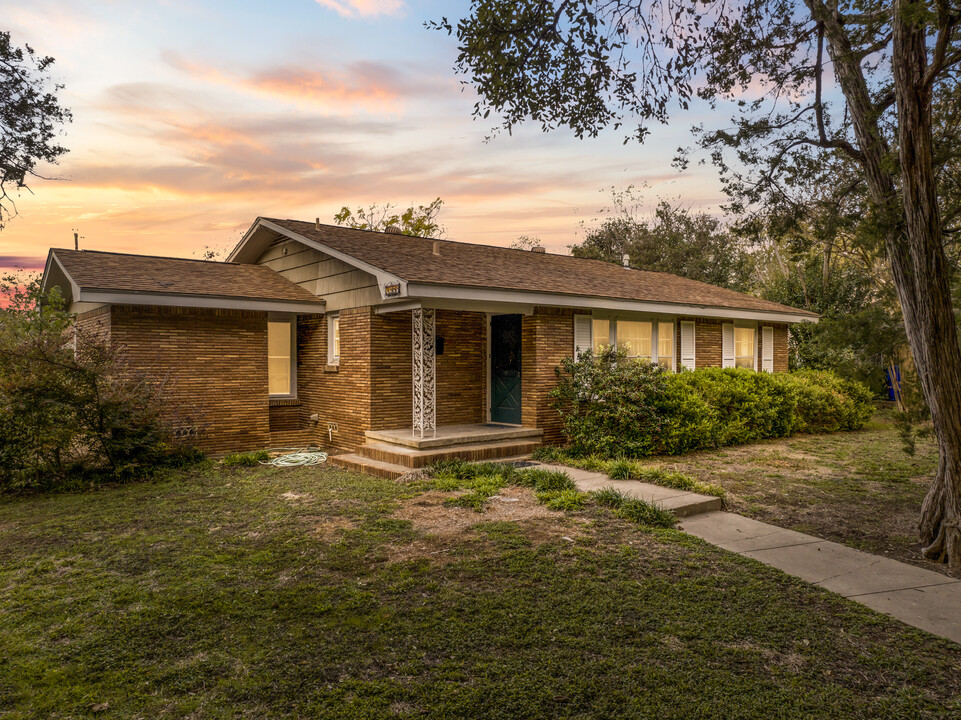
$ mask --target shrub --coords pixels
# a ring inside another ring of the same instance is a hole
[[[598,505],[611,509],[617,509],[624,503],[627,497],[624,493],[612,487],[607,487],[596,491],[592,491],[591,495]]]
[[[559,471],[554,471],[537,468],[531,468],[518,471],[514,479],[517,484],[530,487],[539,492],[552,491],[572,490],[576,489],[576,485],[567,473]]]
[[[221,462],[223,466],[256,466],[263,462],[270,460],[270,454],[265,450],[251,452],[231,454],[223,458]]]
[[[617,515],[632,522],[644,525],[669,528],[675,526],[676,520],[673,514],[641,499],[631,498],[625,498],[616,511]]]
[[[537,493],[538,501],[551,510],[568,511],[582,510],[589,495],[574,489],[567,490],[555,490],[540,492]]]
[[[797,402],[791,432],[818,433],[860,429],[871,416],[874,410],[872,392],[862,383],[839,377],[833,372],[821,370],[800,370],[793,373],[773,376],[794,394]]]
[[[588,469],[606,471],[614,477],[628,477],[633,470],[628,463],[605,468],[604,457],[634,458],[660,454],[676,455],[701,448],[740,444],[797,433],[860,429],[872,412],[870,391],[860,383],[840,378],[827,371],[803,371],[792,374],[772,374],[737,368],[710,368],[672,374],[655,365],[628,359],[623,350],[607,348],[597,353],[584,352],[577,362],[567,358],[557,372],[559,382],[552,395],[570,445],[564,451],[554,448],[543,448],[536,457],[548,462],[561,462],[562,456],[584,458],[597,455]]]
[[[101,480],[123,480],[148,474],[163,465],[187,463],[198,455],[173,442],[162,421],[160,397],[164,385],[126,365],[122,352],[98,337],[74,327],[74,319],[56,292],[41,297],[37,281],[24,284],[8,277],[0,286],[0,325],[0,490],[8,490],[77,487]]]
[[[564,431],[575,453],[588,454],[640,456],[652,454],[656,448],[655,439],[660,437],[667,420],[660,403],[667,385],[666,373],[657,365],[628,361],[623,350],[607,348],[595,355],[586,350],[578,361],[566,357],[558,371],[560,382],[552,392],[562,416]]]
[[[697,447],[722,446],[755,442],[760,439],[785,436],[791,433],[796,402],[793,394],[770,373],[760,373],[744,368],[708,368],[676,375],[676,382],[686,385],[704,400],[712,417],[704,423],[706,433],[698,439]]]

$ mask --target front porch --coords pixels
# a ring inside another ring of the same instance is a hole
[[[421,437],[413,427],[384,430],[366,431],[366,442],[354,453],[335,456],[330,459],[333,464],[345,468],[392,479],[442,460],[456,458],[473,461],[514,459],[525,457],[541,444],[543,431],[539,428],[483,423],[439,426],[430,437]]]

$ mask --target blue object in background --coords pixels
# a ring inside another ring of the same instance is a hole
[[[890,367],[885,369],[885,377],[888,390],[888,399],[891,401],[895,401],[896,397],[895,398],[894,386],[892,382]],[[899,388],[900,386],[900,366],[894,366],[895,373],[894,378]]]

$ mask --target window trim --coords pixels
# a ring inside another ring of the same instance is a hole
[[[759,324],[755,322],[736,321],[730,324],[733,325],[734,358],[734,363],[733,367],[738,367],[737,362],[738,358],[747,356],[737,356],[736,351],[737,346],[736,333],[738,328],[745,329],[749,329],[753,330],[753,361],[751,369],[758,372],[759,350]]]
[[[340,362],[340,353],[334,354],[335,343],[334,342],[334,326],[337,326],[338,345],[340,340],[340,312],[332,312],[327,314],[327,364],[333,366],[339,366]]]
[[[268,382],[268,397],[271,399],[297,399],[297,330],[296,315],[276,315],[272,313],[268,315],[268,336],[269,336],[269,323],[287,323],[290,328],[290,392],[286,393],[269,393],[269,380]],[[269,357],[269,339],[268,341],[268,359]]]
[[[677,336],[678,328],[678,320],[677,316],[659,314],[624,314],[604,312],[596,312],[591,315],[575,315],[574,330],[575,357],[586,348],[580,348],[577,344],[577,324],[579,319],[587,323],[590,334],[590,348],[593,349],[598,340],[594,333],[594,320],[607,320],[609,324],[609,335],[605,344],[618,348],[621,344],[618,335],[618,321],[651,322],[651,346],[652,356],[645,360],[653,364],[659,364],[659,325],[663,323],[671,326],[671,344],[672,348],[669,365],[663,367],[671,372],[677,372],[677,367],[679,352]],[[642,359],[647,356],[630,356],[634,359]]]

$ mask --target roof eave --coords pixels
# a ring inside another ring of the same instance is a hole
[[[325,312],[325,300],[301,301],[282,299],[187,294],[183,293],[161,293],[137,291],[127,291],[84,287],[73,298],[79,302],[102,303],[120,305],[145,305],[207,309],[227,309],[305,314],[320,314]]]
[[[817,323],[820,316],[807,314],[803,311],[797,312],[724,307],[705,305],[631,300],[627,299],[519,290],[499,289],[433,283],[411,282],[407,284],[407,298],[442,298],[456,300],[485,300],[498,303],[518,303],[534,305],[616,310],[702,317],[740,319],[790,323],[807,322]]]

